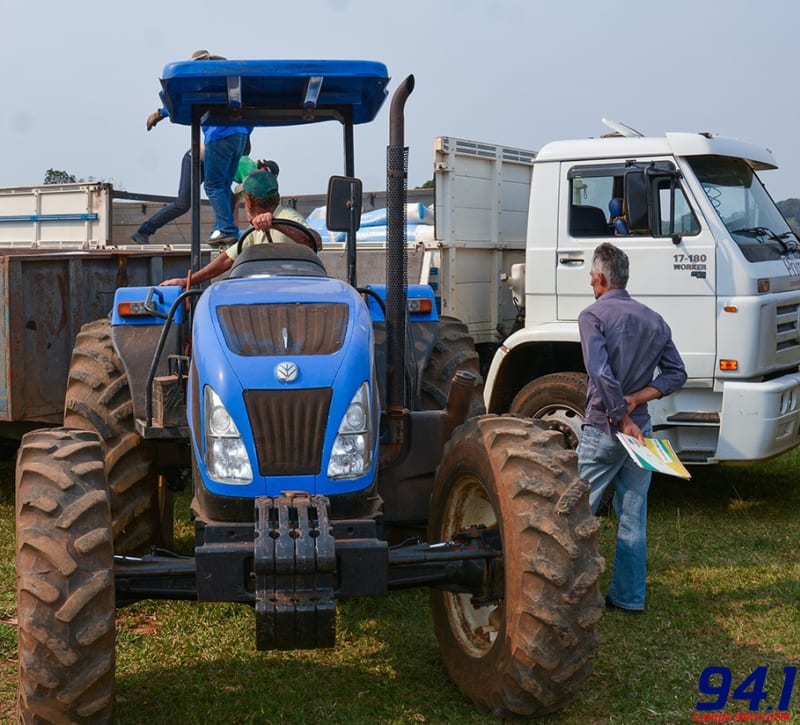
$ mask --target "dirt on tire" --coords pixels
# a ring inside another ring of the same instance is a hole
[[[456,685],[479,709],[498,717],[541,716],[569,705],[589,677],[598,643],[596,627],[604,609],[598,581],[605,567],[595,537],[600,524],[590,511],[588,499],[589,486],[578,477],[576,453],[565,448],[562,435],[526,418],[487,415],[466,422],[454,434],[445,449],[432,494],[428,541],[450,541],[455,534],[473,525],[499,528],[502,545],[502,592],[490,606],[474,607],[471,595],[432,590],[431,599],[435,630],[445,666]]]
[[[19,671],[18,714],[20,723],[69,722],[110,722],[113,703],[115,655],[115,601],[110,508],[100,440],[93,432],[58,428],[30,432],[23,437],[16,465],[16,506],[18,649]]]
[[[110,319],[101,319],[84,325],[77,336],[71,359],[65,402],[64,423],[66,427],[94,431],[100,435],[104,447],[106,473],[110,489],[115,551],[119,554],[134,554],[146,552],[152,546],[170,545],[171,535],[171,497],[165,490],[154,469],[152,448],[135,430],[133,403],[127,375],[112,342]]]

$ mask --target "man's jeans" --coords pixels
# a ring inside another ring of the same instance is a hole
[[[633,610],[643,610],[645,606],[646,559],[647,496],[652,473],[638,467],[629,456],[621,444],[596,428],[589,425],[584,425],[577,450],[579,462],[579,476],[591,484],[590,505],[595,515],[610,484],[614,487],[613,504],[618,520],[615,560],[608,595],[612,603],[621,608]],[[642,429],[644,437],[652,437],[652,427],[648,425]]]
[[[138,231],[149,236],[165,225],[189,211],[191,207],[191,152],[187,150],[182,159],[177,197],[174,201],[162,208],[140,226]],[[202,162],[201,164],[201,176],[202,174]]]
[[[204,165],[204,188],[215,215],[214,230],[218,230],[224,236],[238,237],[239,230],[232,213],[232,194],[231,187],[240,159],[243,154],[248,137],[246,133],[237,133],[213,141],[205,146]]]

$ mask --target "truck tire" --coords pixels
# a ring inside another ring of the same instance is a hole
[[[104,469],[102,444],[97,435],[88,431],[59,428],[32,431],[22,438],[16,466],[16,543],[19,687],[17,702],[19,723],[110,722],[113,703],[115,656],[115,621],[114,558],[109,497]]]
[[[110,319],[101,319],[84,325],[77,336],[71,359],[65,403],[64,426],[92,431],[99,434],[103,442],[106,472],[110,490],[115,552],[119,554],[135,554],[145,552],[153,546],[168,546],[172,543],[173,499],[162,478],[156,475],[152,449],[135,430],[132,397],[126,372],[112,342]]]
[[[515,414],[543,421],[547,426],[562,433],[569,448],[576,449],[579,440],[585,412],[587,377],[585,373],[573,372],[567,372],[546,375],[529,382],[517,394],[512,401],[509,412]]]
[[[605,567],[595,539],[600,522],[590,513],[587,484],[578,478],[575,453],[564,448],[561,435],[525,418],[488,415],[469,421],[457,429],[446,448],[434,483],[428,534],[430,542],[449,541],[471,525],[499,529],[502,546],[499,575],[495,582],[500,595],[492,602],[475,607],[470,594],[432,590],[431,597],[434,626],[445,666],[459,690],[479,708],[499,718],[546,715],[571,703],[590,673],[598,642],[596,627],[604,609],[598,581]]]
[[[480,373],[480,362],[474,343],[465,324],[456,318],[445,316],[439,318],[439,335],[423,374],[421,394],[421,410],[442,410],[446,404],[452,378],[458,370],[463,370],[474,374],[479,382],[474,389],[470,413],[470,418],[485,413],[483,397],[483,380]]]

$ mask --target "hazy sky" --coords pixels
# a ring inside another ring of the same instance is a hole
[[[550,140],[596,136],[608,131],[600,122],[604,115],[656,136],[668,131],[709,131],[750,141],[771,149],[782,168],[761,175],[776,200],[800,196],[800,104],[798,100],[800,4],[797,0],[483,0],[306,0],[227,3],[207,0],[72,0],[39,2],[0,0],[1,35],[0,186],[41,184],[47,168],[63,169],[78,177],[103,179],[131,192],[175,194],[181,155],[189,145],[189,128],[165,122],[147,133],[146,116],[159,105],[159,78],[165,65],[203,48],[232,59],[279,58],[328,58],[377,60],[386,64],[392,77],[391,91],[406,75],[414,73],[417,87],[406,105],[406,143],[409,147],[409,187],[432,178],[432,138],[447,135],[536,150]],[[255,129],[252,156],[278,160],[282,194],[324,193],[329,175],[342,173],[341,132],[337,123],[299,130]],[[388,101],[373,125],[356,127],[356,171],[367,190],[385,189],[385,163],[388,128]]]

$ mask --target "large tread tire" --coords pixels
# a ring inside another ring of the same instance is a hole
[[[477,384],[474,389],[470,411],[470,418],[485,413],[483,397],[483,379],[480,372],[480,360],[473,341],[465,324],[456,318],[443,316],[439,318],[439,331],[437,340],[423,374],[421,390],[421,410],[442,410],[447,402],[451,381],[456,372],[462,370],[476,375]]]
[[[152,446],[143,440],[135,430],[132,396],[126,371],[113,345],[110,319],[101,319],[84,325],[77,336],[71,359],[65,403],[64,426],[97,432],[103,441],[106,471],[110,489],[115,551],[119,554],[135,554],[145,552],[153,546],[170,546],[172,539],[172,495],[155,471]]]
[[[581,426],[584,422],[587,382],[587,374],[579,372],[565,372],[546,375],[527,383],[517,394],[512,401],[509,412],[518,415],[543,421],[549,427],[562,433],[569,448],[576,449],[580,436]]]
[[[18,713],[19,723],[110,723],[113,704],[115,657],[115,601],[110,507],[101,442],[93,432],[58,428],[30,432],[22,438],[16,466],[16,548],[19,676]]]
[[[588,485],[577,476],[576,453],[564,448],[561,435],[525,418],[488,415],[468,421],[457,430],[445,448],[432,495],[428,535],[431,542],[452,540],[455,535],[473,525],[499,528],[503,548],[502,565],[503,595],[491,606],[475,607],[469,594],[432,590],[431,597],[434,625],[445,667],[460,691],[481,710],[498,717],[541,716],[569,705],[590,675],[598,641],[596,627],[604,609],[598,581],[605,567],[595,538],[600,523],[591,513],[588,502]]]

